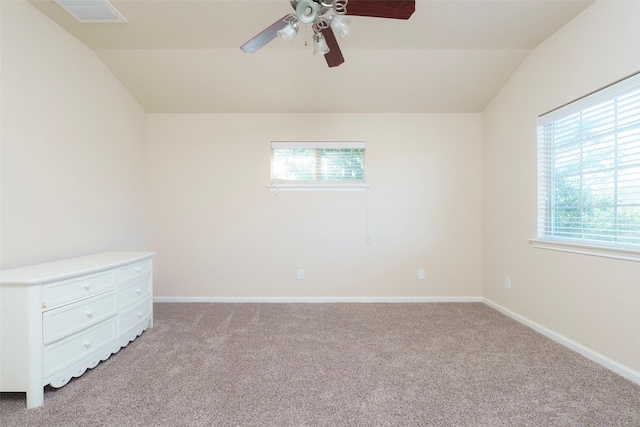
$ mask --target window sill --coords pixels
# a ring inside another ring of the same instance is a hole
[[[598,246],[578,243],[557,241],[538,239],[532,239],[528,241],[536,248],[553,250],[580,254],[625,260],[630,261],[640,262],[640,250],[618,248]]]
[[[271,185],[267,187],[270,191],[278,193],[279,192],[287,192],[296,191],[300,192],[311,191],[336,192],[363,192],[368,190],[369,186],[365,184],[283,184],[281,185]]]

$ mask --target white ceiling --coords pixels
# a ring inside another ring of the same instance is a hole
[[[320,112],[363,112],[452,113],[480,112],[534,48],[588,6],[593,0],[501,0],[497,1],[417,0],[415,14],[407,21],[354,16],[352,30],[346,38],[338,40],[346,63],[330,69],[323,58],[313,56],[311,46],[303,46],[313,32],[301,28],[296,41],[289,48],[276,39],[255,54],[244,54],[239,47],[267,26],[293,10],[288,0],[112,0],[112,4],[127,20],[128,24],[80,24],[53,0],[31,0],[34,5],[94,50],[146,110],[153,113]]]

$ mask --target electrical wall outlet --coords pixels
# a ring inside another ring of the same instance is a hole
[[[425,278],[425,270],[423,269],[418,269],[418,279],[420,280],[424,280]]]
[[[298,269],[297,273],[297,277],[299,280],[303,280],[305,277],[305,273],[304,269]]]
[[[511,288],[511,278],[507,276],[505,276],[505,285],[504,285],[506,289],[510,290]]]

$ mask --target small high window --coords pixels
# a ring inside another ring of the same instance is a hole
[[[273,191],[363,191],[367,189],[365,181],[365,142],[272,142],[271,175],[271,184],[269,188]]]

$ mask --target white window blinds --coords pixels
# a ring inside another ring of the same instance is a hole
[[[640,250],[640,74],[637,74],[542,116],[538,120],[538,238],[550,240],[583,242],[597,246],[610,246]]]
[[[366,189],[365,180],[365,142],[272,142],[271,177],[271,188],[277,190],[298,189],[351,190]]]

